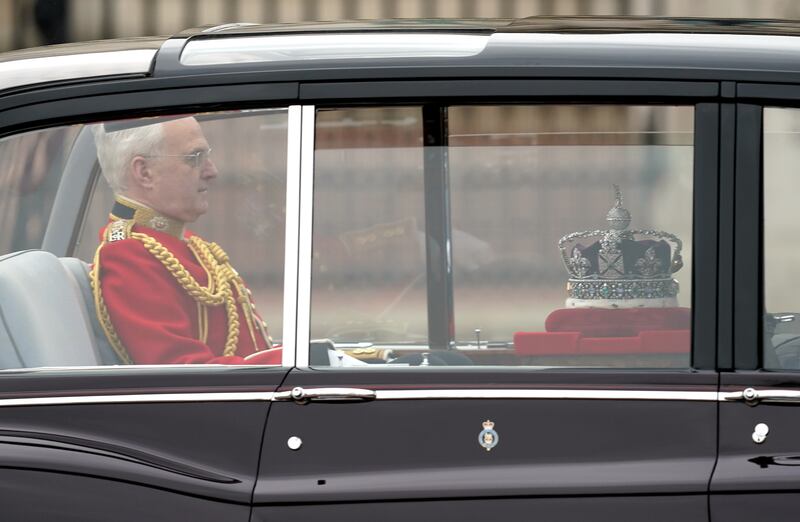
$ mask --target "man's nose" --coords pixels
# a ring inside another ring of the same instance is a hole
[[[211,159],[207,159],[201,170],[201,174],[204,179],[212,179],[217,177],[219,173],[217,168],[215,164]]]

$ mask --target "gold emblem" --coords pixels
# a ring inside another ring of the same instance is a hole
[[[168,221],[165,217],[161,216],[155,216],[150,219],[149,223],[150,227],[156,230],[161,231],[165,231],[169,224]]]
[[[113,221],[108,227],[107,236],[107,241],[112,242],[127,239],[129,222],[122,220]]]
[[[479,435],[479,444],[488,451],[490,451],[499,443],[499,435],[494,429],[495,423],[488,419],[482,423],[483,429]]]

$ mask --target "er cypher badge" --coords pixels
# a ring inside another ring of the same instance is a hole
[[[499,435],[494,429],[494,422],[487,420],[482,423],[483,429],[479,435],[479,444],[488,451],[494,448],[499,443]]]

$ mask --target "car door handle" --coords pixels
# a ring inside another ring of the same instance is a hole
[[[762,402],[773,403],[796,403],[800,404],[800,390],[785,390],[779,389],[761,390],[757,390],[753,388],[747,388],[742,391],[723,394],[725,401],[743,401],[749,405],[754,406]]]
[[[377,397],[374,390],[355,388],[308,388],[296,387],[289,391],[276,392],[272,399],[276,401],[294,401],[298,403],[306,403],[312,401],[328,401],[337,402],[366,401],[373,400]]]

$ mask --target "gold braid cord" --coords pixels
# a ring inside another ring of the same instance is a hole
[[[120,359],[125,364],[133,364],[133,361],[119,338],[111,322],[109,314],[102,295],[99,278],[99,258],[100,251],[105,242],[105,240],[96,251],[94,256],[92,269],[90,273],[90,282],[92,287],[96,311],[101,325],[111,346]]]
[[[190,237],[188,241],[190,248],[210,277],[208,287],[201,286],[173,254],[152,236],[132,231],[129,237],[140,240],[148,252],[158,259],[180,285],[199,305],[212,306],[225,305],[228,325],[227,337],[223,354],[227,356],[235,355],[240,327],[236,299],[233,294],[234,287],[241,301],[243,313],[256,349],[254,325],[256,318],[251,306],[245,306],[249,301],[246,288],[242,279],[230,264],[227,254],[215,243],[208,243],[196,236]],[[125,349],[112,324],[100,290],[99,273],[99,253],[105,242],[96,251],[91,278],[98,317],[111,345],[125,363],[131,364],[132,360]]]

